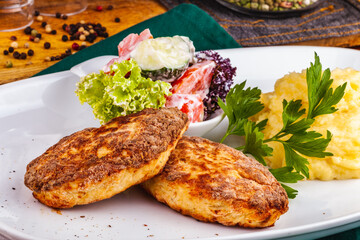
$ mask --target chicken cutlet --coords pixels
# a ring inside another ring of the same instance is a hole
[[[205,222],[217,222],[227,226],[236,225],[253,228],[260,228],[272,226],[278,218],[288,210],[288,198],[286,192],[279,183],[267,169],[257,161],[246,156],[241,152],[222,144],[198,137],[183,136],[172,153],[162,172],[158,175],[142,184],[145,189],[159,201],[164,203],[173,209],[183,214]]]
[[[188,116],[175,108],[163,108],[161,109],[146,109],[140,112],[126,116],[117,117],[98,128],[88,128],[74,133],[61,139],[58,143],[49,148],[46,152],[29,163],[24,179],[25,185],[33,191],[33,196],[45,205],[55,208],[68,208],[78,205],[87,204],[111,197],[125,190],[133,185],[140,183],[158,174],[163,168],[176,144],[188,127]]]

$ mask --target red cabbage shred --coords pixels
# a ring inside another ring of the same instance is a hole
[[[204,105],[204,120],[207,120],[213,112],[220,108],[218,104],[218,97],[225,102],[226,95],[227,95],[233,83],[233,79],[236,74],[236,67],[231,67],[230,59],[226,58],[222,58],[216,51],[210,50],[205,50],[207,51],[202,51],[196,54],[196,57],[199,62],[206,60],[211,60],[215,62],[216,66],[213,72],[213,78],[210,87],[209,92],[206,97],[203,101]]]

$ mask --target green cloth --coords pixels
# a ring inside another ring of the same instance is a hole
[[[202,10],[191,4],[182,4],[165,13],[138,24],[115,35],[97,43],[70,56],[35,75],[35,76],[68,70],[73,66],[92,58],[104,55],[117,55],[117,46],[121,40],[131,33],[141,33],[144,29],[149,28],[154,37],[179,35],[188,36],[194,43],[196,50],[236,48],[241,47],[215,20]],[[360,228],[351,230],[331,236],[320,239],[322,240],[360,240]]]
[[[68,70],[72,67],[80,63],[92,58],[104,55],[118,55],[117,47],[120,41],[128,35],[132,33],[139,33],[148,27],[154,37],[180,35],[187,36],[192,40],[197,51],[211,49],[239,48],[240,46],[216,21],[205,12],[196,6],[191,4],[182,4],[165,13],[140,23],[117,34],[99,42],[72,55],[64,59],[59,62],[35,75],[35,76]]]

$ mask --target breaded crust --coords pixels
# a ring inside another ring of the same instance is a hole
[[[218,222],[224,225],[237,225],[245,227],[260,228],[272,226],[278,218],[288,210],[288,198],[286,192],[269,171],[257,161],[246,156],[241,152],[225,145],[213,142],[204,138],[183,136],[170,157],[162,172],[158,175],[142,184],[145,189],[159,201],[164,203],[182,214],[191,216],[199,220],[207,222]]]
[[[115,118],[99,128],[89,128],[76,132],[69,136],[63,138],[44,153],[28,164],[24,184],[33,191],[33,195],[41,202],[51,207],[58,208],[68,208],[97,201],[108,198],[127,189],[131,186],[142,182],[158,174],[164,166],[171,151],[175,148],[176,144],[188,127],[188,120],[186,115],[175,108],[165,108],[161,109],[146,109],[135,114]]]

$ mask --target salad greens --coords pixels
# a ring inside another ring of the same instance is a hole
[[[237,148],[246,154],[250,154],[261,163],[266,166],[265,157],[272,155],[273,149],[266,143],[273,142],[278,142],[282,144],[284,149],[286,166],[276,169],[269,169],[274,176],[282,185],[286,191],[289,198],[295,198],[297,194],[296,190],[283,183],[294,183],[309,176],[308,162],[305,156],[323,158],[333,154],[325,151],[333,135],[328,131],[326,137],[315,131],[309,129],[317,116],[325,114],[330,114],[338,110],[334,106],[341,100],[345,93],[346,83],[336,88],[334,92],[330,87],[333,81],[331,78],[329,68],[322,72],[322,66],[318,56],[315,52],[315,63],[310,66],[307,70],[306,75],[308,90],[308,97],[309,107],[306,115],[306,109],[302,108],[302,104],[301,100],[293,100],[289,101],[283,100],[283,111],[282,115],[283,127],[278,133],[268,139],[264,139],[264,135],[261,131],[266,127],[267,119],[257,123],[250,120],[249,118],[260,112],[265,107],[260,101],[261,90],[257,88],[250,88],[244,89],[246,82],[235,85],[230,91],[226,97],[226,103],[219,98],[219,105],[224,111],[229,120],[229,125],[226,133],[221,141],[222,142],[230,135],[237,135],[245,137],[245,145]]]
[[[171,86],[170,84],[159,80],[153,81],[149,78],[142,77],[140,68],[136,62],[132,59],[128,60],[125,60],[119,63],[115,63],[110,66],[110,74],[106,74],[103,70],[98,73],[92,73],[85,76],[81,80],[77,85],[76,93],[81,103],[87,102],[92,108],[95,117],[99,119],[101,124],[105,123],[115,117],[122,116],[141,111],[146,108],[159,108],[164,106],[166,101],[166,96],[172,95],[170,91]]]

